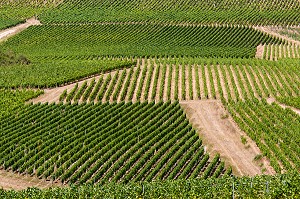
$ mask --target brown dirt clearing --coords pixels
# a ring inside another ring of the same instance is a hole
[[[36,187],[42,189],[44,189],[52,187],[62,187],[63,185],[59,182],[48,181],[36,178],[37,177],[31,177],[26,175],[22,175],[16,174],[15,173],[2,170],[0,170],[0,189],[2,188],[5,190],[22,190],[26,189],[30,187]]]
[[[275,172],[266,158],[263,158],[260,163],[254,161],[255,156],[261,154],[261,152],[254,141],[249,138],[246,133],[242,132],[234,122],[225,109],[220,100],[199,100],[195,101],[181,101],[180,103],[190,121],[198,131],[212,158],[214,154],[219,153],[221,157],[228,165],[232,166],[233,174],[239,176],[245,175],[248,176],[255,176],[263,173],[262,171],[264,167],[266,170],[263,174],[274,174]],[[242,135],[247,141],[246,145],[242,143],[241,139]],[[263,166],[259,166],[262,162]]]

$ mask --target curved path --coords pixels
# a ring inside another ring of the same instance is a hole
[[[9,38],[10,37],[15,35],[31,26],[36,25],[41,25],[40,21],[34,18],[34,17],[29,19],[24,23],[4,30],[1,30],[0,33],[0,41],[3,41]]]

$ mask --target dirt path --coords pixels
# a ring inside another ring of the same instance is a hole
[[[31,19],[26,20],[26,22],[10,28],[0,31],[0,42],[5,40],[17,34],[31,26],[36,25],[41,25],[40,21],[34,18],[29,18]]]
[[[280,38],[289,42],[293,44],[295,44],[300,45],[300,41],[295,40],[292,38],[282,35],[277,32],[273,30],[272,29],[271,27],[257,26],[256,27],[252,27],[255,29],[261,31],[270,35],[272,35],[276,37]]]
[[[254,176],[262,173],[262,168],[259,164],[263,164],[266,169],[265,174],[274,174],[275,172],[266,159],[259,163],[253,161],[255,156],[261,154],[261,152],[254,141],[251,140],[245,133],[241,131],[231,118],[228,116],[226,111],[222,104],[219,100],[200,100],[196,101],[184,101],[180,102],[193,126],[197,129],[203,141],[212,157],[215,153],[219,153],[221,157],[227,164],[232,166],[234,175],[241,176],[243,175]],[[248,140],[245,146],[241,141],[241,136],[244,136]]]
[[[281,107],[285,109],[288,108],[289,108],[297,114],[300,115],[300,110],[296,108],[290,106],[284,105],[286,104],[282,104],[278,102],[277,102],[275,98],[268,98],[267,101],[268,104],[272,104],[273,102],[277,104]]]
[[[26,189],[29,187],[36,187],[42,189],[53,187],[62,187],[63,185],[59,182],[46,181],[35,177],[25,176],[27,175],[21,175],[6,171],[2,170],[0,170],[0,189],[2,188],[6,190],[10,190],[12,189],[17,190],[21,190]]]

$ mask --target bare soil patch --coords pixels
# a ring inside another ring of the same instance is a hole
[[[57,181],[47,181],[43,179],[38,179],[38,178],[25,175],[15,174],[15,173],[2,170],[0,170],[0,189],[2,188],[5,190],[12,190],[10,189],[17,190],[22,190],[26,189],[30,187],[36,187],[42,189],[44,189],[52,187],[61,187],[64,185],[63,184]]]
[[[255,57],[259,59],[263,59],[264,49],[265,46],[260,44],[261,45],[257,46],[256,51],[256,56]]]
[[[265,157],[260,163],[254,161],[255,156],[262,154],[260,150],[257,146],[256,143],[249,138],[246,133],[242,132],[234,122],[225,109],[219,100],[199,100],[197,101],[184,101],[180,102],[193,126],[198,130],[199,134],[211,155],[219,153],[221,157],[228,165],[232,166],[234,175],[240,176],[244,175],[251,176],[262,174],[262,168],[266,168],[265,174],[274,174],[275,172],[268,161]],[[241,140],[242,135],[248,142],[244,145]],[[258,164],[263,163],[263,167]]]

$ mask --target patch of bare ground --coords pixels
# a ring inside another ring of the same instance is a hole
[[[293,44],[295,44],[300,45],[300,41],[298,41],[294,39],[284,35],[280,34],[279,34],[278,30],[276,30],[270,27],[266,26],[255,26],[257,27],[252,27],[255,29],[268,34],[282,39],[287,41]]]
[[[256,56],[255,57],[259,59],[263,59],[264,49],[265,46],[260,44],[261,45],[257,46],[256,51]]]
[[[0,189],[2,188],[5,190],[22,190],[26,189],[30,187],[36,187],[42,189],[44,189],[52,187],[62,187],[63,185],[61,182],[57,181],[47,181],[43,179],[40,179],[26,175],[22,175],[0,169]]]
[[[31,26],[36,25],[41,25],[40,21],[36,19],[34,17],[29,19],[24,23],[4,30],[0,31],[0,42],[5,40],[17,34]]]
[[[199,100],[197,101],[183,101],[179,103],[185,111],[190,121],[197,130],[212,157],[217,153],[219,153],[221,157],[228,165],[232,166],[233,174],[239,176],[247,175],[248,176],[255,176],[263,173],[262,168],[258,163],[254,161],[255,156],[262,154],[260,150],[257,146],[256,143],[249,138],[246,133],[242,132],[229,115],[219,100]],[[269,161],[265,161],[265,169],[264,174],[273,174],[275,173],[273,169],[270,165]],[[246,145],[242,143],[241,136],[247,139],[247,143]]]
[[[288,108],[295,112],[296,114],[300,115],[300,110],[294,107],[289,106],[281,103],[277,102],[275,98],[267,98],[267,103],[270,104],[275,103],[279,105],[281,107],[285,109]]]

